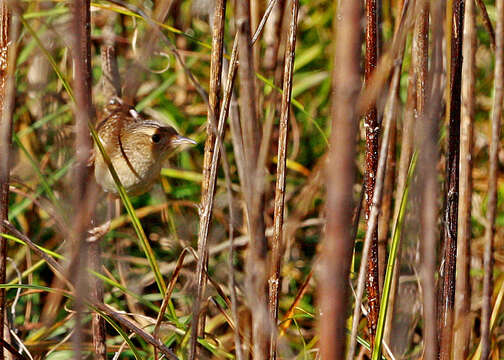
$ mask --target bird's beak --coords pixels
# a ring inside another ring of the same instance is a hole
[[[176,135],[174,139],[172,141],[173,144],[178,145],[182,145],[186,144],[195,145],[197,144],[197,142],[193,140],[186,137],[180,136],[181,135]]]

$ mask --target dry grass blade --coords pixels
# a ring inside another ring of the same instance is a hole
[[[489,158],[488,196],[487,217],[487,226],[485,234],[484,262],[483,266],[484,270],[483,295],[481,330],[482,336],[481,342],[482,346],[481,359],[487,360],[490,355],[490,332],[491,304],[492,293],[493,249],[495,230],[495,224],[497,208],[498,155],[499,150],[501,119],[503,107],[504,91],[504,0],[497,0],[496,3],[497,10],[496,35],[494,87],[494,94],[491,121],[491,136]]]
[[[308,288],[309,283],[313,275],[314,271],[313,268],[304,281],[299,290],[293,302],[285,314],[281,325],[280,326],[279,336],[282,336],[290,326],[296,308],[301,300],[305,294]]]

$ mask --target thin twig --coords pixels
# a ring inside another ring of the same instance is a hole
[[[251,43],[251,19],[249,2],[239,1],[236,5],[236,21],[238,40],[238,49],[240,65],[238,70],[240,79],[240,118],[243,137],[245,161],[245,184],[242,184],[246,202],[248,219],[248,231],[250,235],[250,243],[245,265],[247,290],[250,301],[249,305],[252,310],[252,323],[254,343],[254,356],[264,359],[267,355],[267,342],[271,329],[266,306],[266,296],[265,292],[267,275],[266,268],[266,261],[267,243],[265,235],[265,226],[263,216],[264,203],[263,182],[263,168],[258,166],[258,154],[260,147],[260,123],[258,119],[253,54]]]
[[[482,337],[481,341],[482,345],[481,359],[484,360],[488,359],[490,355],[490,321],[492,309],[491,305],[492,291],[493,251],[493,246],[495,234],[495,223],[497,206],[498,157],[500,138],[500,126],[502,113],[504,93],[504,0],[496,0],[496,6],[497,10],[496,35],[494,90],[492,117],[491,138],[489,156],[488,198],[487,213],[487,226],[485,236],[485,242],[483,268],[484,268],[483,295],[481,330]]]

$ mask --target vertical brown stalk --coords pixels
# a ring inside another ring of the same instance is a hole
[[[356,112],[356,99],[361,85],[359,72],[361,40],[360,36],[361,6],[359,1],[342,0],[334,18],[336,22],[336,39],[334,53],[334,66],[332,83],[331,108],[332,129],[329,161],[327,167],[327,196],[326,209],[327,219],[326,232],[322,245],[318,298],[321,313],[320,320],[320,350],[322,359],[337,359],[344,355],[346,342],[345,325],[348,309],[348,278],[353,247],[351,229],[353,202],[353,188],[355,172],[355,142],[359,117]]]
[[[482,346],[481,359],[487,360],[490,355],[490,319],[492,310],[491,306],[492,286],[493,252],[493,244],[495,233],[495,222],[497,206],[498,155],[500,136],[500,125],[502,113],[504,89],[504,0],[496,0],[496,6],[497,10],[495,60],[494,85],[494,92],[492,116],[491,137],[489,156],[488,198],[487,213],[487,226],[485,236],[483,297],[481,326],[482,340],[481,338]]]
[[[269,310],[272,321],[275,327],[271,333],[270,342],[270,359],[276,359],[276,347],[277,341],[276,326],[278,318],[278,302],[280,273],[284,216],[285,196],[285,190],[287,150],[287,143],[292,91],[293,66],[294,64],[299,4],[299,0],[291,0],[291,22],[289,28],[289,33],[286,46],[284,66],[282,104],[279,127],[277,176],[276,183],[274,214],[274,230],[272,248],[272,263],[269,280]]]
[[[13,110],[15,89],[14,86],[14,74],[16,50],[15,45],[15,41],[10,40],[17,37],[15,26],[11,22],[11,12],[7,0],[0,1],[0,48],[5,50],[0,52],[0,159],[0,233],[8,233],[7,229],[4,227],[3,222],[8,220],[9,194],[9,175],[10,171],[9,166],[11,140]],[[0,240],[0,283],[6,283],[7,241],[3,236]],[[6,310],[5,295],[5,289],[0,289],[0,339],[4,341],[4,328]],[[0,360],[4,360],[4,349],[0,346]]]
[[[217,165],[212,162],[218,163],[218,147],[216,150],[216,124],[215,120],[219,118],[222,74],[223,45],[224,35],[226,0],[217,0],[215,6],[212,36],[212,49],[210,73],[210,84],[207,135],[204,158],[201,209],[203,209],[200,219],[198,242],[197,289],[193,307],[193,313],[191,333],[191,339],[189,351],[189,359],[194,359],[197,355],[196,349],[198,336],[204,336],[204,324],[204,320],[200,318],[200,305],[206,286],[206,272],[208,260],[208,246],[207,242],[213,205],[213,199],[215,192],[215,186],[212,186],[216,180],[211,178],[216,176],[216,171],[212,174],[212,167]]]
[[[260,146],[260,124],[257,114],[256,107],[257,103],[256,99],[254,66],[251,42],[250,8],[248,1],[237,1],[236,6],[236,23],[238,34],[239,73],[240,83],[240,117],[244,148],[245,162],[245,184],[242,184],[246,201],[248,220],[248,230],[250,238],[250,246],[245,265],[246,277],[247,296],[252,314],[252,329],[254,344],[254,357],[258,359],[266,359],[268,351],[267,343],[271,329],[266,303],[266,296],[265,291],[267,284],[266,262],[267,244],[265,236],[265,228],[263,216],[264,200],[263,187],[264,178],[263,169],[257,166]]]
[[[472,163],[473,128],[475,97],[475,53],[476,47],[475,12],[475,5],[473,1],[466,1],[465,7],[463,49],[462,86],[462,94],[460,154],[460,173],[459,196],[457,264],[456,292],[455,297],[455,327],[453,341],[453,359],[463,359],[467,358],[469,350],[471,330],[470,305],[471,290],[470,285],[470,251],[471,229]]]
[[[365,217],[368,222],[371,209],[371,200],[373,197],[376,179],[378,160],[378,148],[379,126],[377,116],[377,110],[375,104],[372,104],[365,114],[364,123],[366,134],[365,195],[366,202],[365,209]],[[368,325],[371,347],[373,347],[378,319],[379,309],[378,245],[378,233],[377,229],[373,235],[368,264],[366,287],[368,299]],[[377,65],[378,49],[377,18],[377,0],[366,0],[366,18],[367,22],[366,35],[365,80],[369,81]]]
[[[423,118],[418,119],[416,126],[418,137],[417,146],[419,150],[418,171],[420,175],[416,184],[420,200],[420,240],[421,262],[420,269],[423,303],[424,327],[423,331],[424,349],[424,359],[429,360],[437,359],[438,354],[437,347],[436,299],[435,286],[436,248],[438,232],[437,224],[438,204],[438,190],[436,166],[439,155],[438,145],[439,127],[439,114],[441,110],[441,81],[443,69],[442,60],[442,41],[443,35],[442,18],[442,2],[430,2],[432,22],[432,55],[431,70],[428,80],[427,95],[429,106]]]
[[[438,327],[440,331],[440,359],[449,359],[451,355],[451,347],[454,311],[455,279],[457,248],[459,172],[460,117],[461,103],[462,48],[464,9],[464,0],[452,0],[453,22],[451,28],[450,70],[449,93],[449,100],[447,106],[447,111],[449,118],[448,143],[446,171],[446,187],[445,206],[443,216],[443,230],[444,250],[442,262],[443,268],[440,279],[439,294],[440,305],[438,319]]]
[[[90,203],[91,199],[88,193],[88,186],[90,174],[87,164],[91,151],[91,141],[88,129],[88,124],[91,119],[92,108],[91,91],[92,82],[91,71],[91,59],[90,36],[91,21],[90,14],[90,0],[74,0],[73,10],[74,42],[72,52],[75,70],[74,77],[75,101],[75,127],[76,139],[75,143],[76,157],[76,163],[74,175],[74,203],[75,215],[73,221],[73,242],[70,269],[70,273],[75,284],[77,293],[75,304],[76,314],[76,330],[73,340],[74,344],[75,358],[80,359],[82,349],[83,333],[80,318],[84,305],[83,300],[87,291],[85,277],[86,262],[82,255],[87,249],[85,245],[86,231],[91,221]]]

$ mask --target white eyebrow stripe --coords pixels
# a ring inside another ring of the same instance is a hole
[[[140,118],[138,112],[135,110],[134,109],[130,109],[129,112],[132,116],[134,119],[138,119]]]

